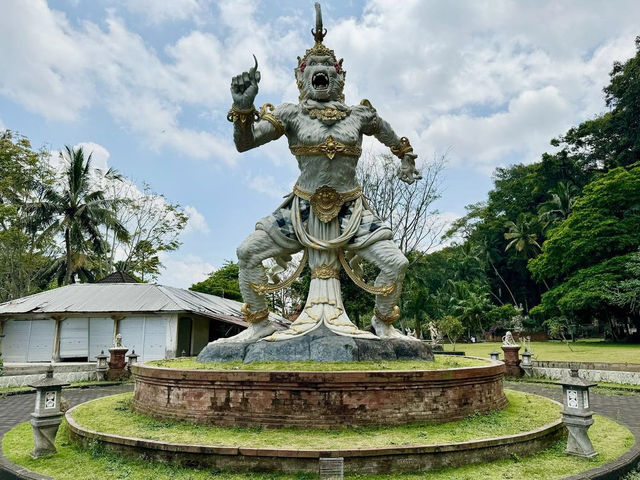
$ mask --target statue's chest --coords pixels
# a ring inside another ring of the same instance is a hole
[[[312,118],[305,114],[301,113],[298,117],[297,126],[297,134],[295,139],[291,139],[290,143],[306,145],[313,145],[321,143],[330,136],[339,142],[348,145],[361,145],[360,123],[354,115],[350,115],[343,119],[331,124]]]

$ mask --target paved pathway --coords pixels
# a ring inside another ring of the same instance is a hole
[[[607,395],[591,392],[590,397],[591,407],[594,412],[608,417],[630,429],[637,440],[631,450],[617,460],[575,477],[570,477],[571,480],[584,479],[615,479],[620,478],[620,473],[615,473],[616,469],[621,469],[625,473],[629,471],[623,467],[630,463],[637,464],[640,460],[640,393],[635,393],[616,395]],[[551,398],[562,403],[562,387],[553,385],[514,383],[505,382],[505,387],[512,389],[536,394]]]
[[[616,461],[588,472],[579,476],[571,477],[572,480],[583,479],[617,479],[619,474],[610,475],[615,468],[620,467],[635,459],[636,464],[640,457],[640,394],[620,395],[605,395],[592,392],[591,397],[592,408],[597,413],[607,416],[629,428],[636,437],[636,442],[632,450]],[[10,429],[17,424],[27,421],[34,405],[34,394],[8,396],[0,399],[0,439]],[[133,390],[132,384],[105,387],[99,387],[87,389],[65,390],[63,396],[69,401],[70,407],[95,398]],[[539,384],[510,383],[506,382],[505,386],[511,389],[534,393],[560,401],[562,392],[560,387]],[[2,469],[2,465],[7,462],[0,451],[0,480],[19,478],[26,478],[12,475]]]
[[[8,396],[4,398],[0,398],[0,445],[2,437],[5,433],[16,425],[24,422],[30,420],[30,413],[34,410],[35,397],[35,393]],[[133,384],[125,384],[105,387],[98,387],[83,389],[73,389],[63,390],[63,397],[67,399],[71,407],[89,400],[105,396],[133,390]],[[0,448],[0,480],[10,480],[24,478],[24,477],[14,475],[3,469],[3,465],[6,467],[9,463],[2,453]],[[45,478],[40,476],[35,476],[32,478]],[[10,464],[14,469],[15,465]]]

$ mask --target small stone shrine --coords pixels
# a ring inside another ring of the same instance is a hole
[[[597,454],[588,436],[587,431],[593,423],[593,413],[590,408],[589,388],[596,386],[598,384],[587,381],[579,377],[578,373],[578,369],[571,369],[569,377],[556,383],[563,386],[563,421],[568,431],[566,454],[586,458],[591,458]]]
[[[35,448],[31,453],[32,458],[37,458],[49,454],[56,453],[55,442],[56,435],[61,422],[62,415],[61,406],[62,401],[61,392],[63,386],[69,385],[68,383],[58,380],[53,377],[53,366],[50,366],[46,373],[44,378],[28,385],[36,389],[35,409],[31,416],[31,423],[33,430]]]

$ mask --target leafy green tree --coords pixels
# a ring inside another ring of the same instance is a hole
[[[108,252],[109,247],[105,241],[100,230],[103,225],[111,228],[120,239],[128,239],[128,231],[117,219],[114,214],[114,204],[118,203],[118,199],[106,199],[103,191],[97,187],[97,183],[92,176],[91,155],[86,158],[82,147],[73,149],[66,145],[60,155],[66,165],[59,183],[46,186],[41,200],[32,205],[37,223],[46,227],[45,234],[61,234],[64,242],[64,257],[57,259],[52,265],[49,271],[57,277],[58,284],[74,284],[76,275],[83,281],[93,281],[92,261]],[[108,179],[118,178],[118,173],[111,169],[103,175]]]
[[[51,173],[44,161],[45,152],[33,150],[28,139],[8,130],[0,133],[0,302],[24,296],[33,293],[44,287],[41,275],[56,247],[51,235],[45,235],[29,214],[29,204],[39,198],[45,185],[51,181]]]
[[[538,209],[539,218],[545,228],[559,221],[565,220],[570,214],[578,194],[578,189],[573,184],[565,182],[559,182],[555,189],[549,192],[551,198],[540,205]]]
[[[226,261],[221,268],[211,273],[207,279],[191,286],[189,290],[205,293],[235,300],[242,301],[238,280],[238,266],[236,262]]]
[[[113,214],[121,225],[125,226],[130,233],[127,238],[123,238],[114,230],[108,226],[103,227],[102,233],[110,248],[109,255],[104,255],[100,266],[103,275],[112,271],[118,258],[125,270],[135,273],[141,278],[148,280],[157,278],[163,266],[158,253],[174,251],[181,245],[179,237],[187,225],[188,216],[180,205],[168,201],[164,196],[153,191],[150,186],[145,184],[141,193],[133,182],[121,178],[113,178],[106,182],[105,197],[113,200]]]
[[[538,225],[535,217],[521,213],[515,222],[510,220],[505,223],[507,230],[504,236],[509,242],[505,248],[505,252],[512,248],[517,252],[527,258],[533,257],[540,251],[541,247],[537,241],[538,233]]]
[[[529,267],[536,278],[551,278],[556,280],[556,286],[542,296],[542,303],[531,312],[546,318],[567,318],[569,322],[588,323],[596,319],[601,320],[609,325],[613,336],[623,336],[628,320],[640,328],[640,319],[636,312],[627,308],[612,292],[618,289],[625,297],[626,288],[631,287],[632,297],[634,283],[623,283],[634,279],[634,261],[640,238],[640,165],[627,169],[617,167],[584,188],[582,197],[576,201],[574,208],[568,219],[550,230],[548,239],[543,245],[542,254],[530,261]]]
[[[568,219],[549,231],[548,238],[542,247],[542,254],[530,261],[529,268],[536,279],[563,279],[580,269],[590,266],[617,255],[621,255],[635,251],[640,243],[640,165],[630,169],[616,168],[584,188],[582,197],[575,202],[573,211]]]
[[[452,345],[453,351],[455,351],[455,345],[457,341],[464,332],[464,327],[462,322],[456,317],[449,315],[444,316],[436,322],[437,329],[444,334]]]

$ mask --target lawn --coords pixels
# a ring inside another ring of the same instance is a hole
[[[42,474],[48,475],[58,480],[75,480],[79,478],[86,480],[115,479],[138,480],[203,480],[213,478],[217,480],[309,480],[317,478],[317,474],[297,474],[283,475],[254,473],[250,474],[228,473],[182,468],[136,459],[127,459],[105,452],[97,443],[89,450],[76,447],[70,442],[64,423],[56,440],[58,454],[35,460],[28,456],[34,445],[29,423],[23,423],[5,434],[2,444],[5,456],[15,463]],[[530,480],[556,480],[591,469],[619,457],[633,445],[633,436],[627,429],[606,418],[597,415],[589,433],[598,455],[588,460],[565,456],[564,451],[566,442],[560,441],[551,448],[536,456],[521,458],[514,455],[511,459],[484,463],[458,468],[450,468],[428,473],[429,480],[464,480],[486,478],[507,479],[526,478]],[[425,473],[414,474],[366,476],[362,475],[344,475],[347,480],[374,479],[423,480]]]
[[[531,351],[534,360],[548,360],[582,362],[631,363],[640,364],[640,344],[624,344],[593,340],[583,340],[567,344],[559,341],[531,342]],[[456,351],[463,351],[468,355],[488,358],[490,353],[494,350],[500,352],[502,359],[501,343],[495,342],[456,344]],[[444,345],[445,351],[452,351],[451,345]]]
[[[193,370],[238,370],[261,371],[334,371],[389,370],[439,370],[455,368],[482,366],[488,366],[487,362],[470,358],[446,356],[435,356],[434,361],[419,360],[415,361],[404,361],[400,360],[388,361],[331,362],[303,361],[277,361],[244,363],[240,361],[222,362],[199,362],[193,357],[187,357],[168,360],[160,360],[147,362],[152,366]]]
[[[505,409],[484,415],[480,414],[472,415],[462,420],[438,425],[414,425],[394,427],[345,428],[329,430],[290,428],[275,429],[207,427],[182,422],[154,420],[150,417],[133,412],[129,406],[133,393],[127,393],[105,397],[85,403],[72,411],[73,418],[79,425],[92,430],[132,437],[171,442],[250,447],[323,449],[334,447],[338,444],[348,448],[361,448],[423,444],[448,443],[515,434],[533,430],[560,418],[560,406],[544,397],[506,390],[509,405]]]

